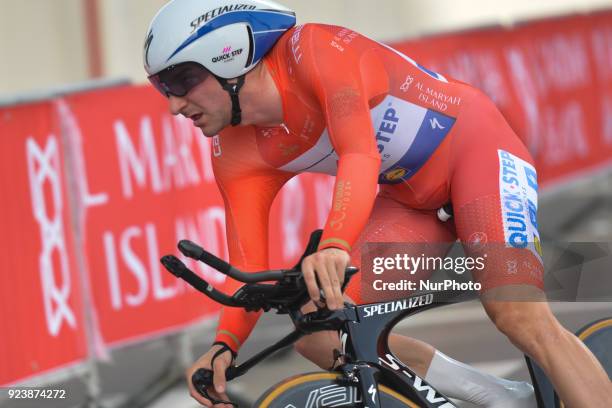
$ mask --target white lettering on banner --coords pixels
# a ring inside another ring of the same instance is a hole
[[[180,217],[176,219],[175,226],[175,239],[177,242],[183,239],[188,239],[200,245],[209,252],[225,260],[229,259],[226,242],[225,219],[225,213],[223,208],[218,206],[213,206],[198,213],[195,220],[190,217]],[[224,283],[226,276],[218,272],[204,263],[195,261],[181,255],[180,258],[188,267],[194,271],[199,271],[200,275],[211,284]]]
[[[159,265],[159,250],[155,225],[148,223],[143,226],[129,226],[119,234],[117,240],[113,233],[109,231],[103,233],[102,237],[108,275],[111,305],[114,310],[120,310],[124,308],[124,304],[133,308],[141,306],[151,297],[154,301],[161,301],[175,297],[178,293],[182,282],[179,280],[171,286],[164,286],[162,282],[165,273]],[[124,281],[129,280],[131,288],[136,288],[131,292],[126,292],[122,284],[122,277]],[[127,268],[127,274],[120,269],[120,263]],[[119,248],[115,247],[118,240]]]
[[[161,265],[159,261],[160,257],[159,248],[157,240],[157,236],[155,226],[152,224],[145,224],[145,232],[147,247],[149,266],[151,272],[153,292],[153,296],[155,300],[163,300],[175,297],[177,293],[176,282],[174,287],[166,287],[163,285],[162,272],[166,277],[167,273],[165,269],[162,271]]]
[[[526,133],[526,139],[529,150],[534,157],[539,156],[541,139],[540,115],[538,95],[533,78],[528,68],[525,57],[519,48],[511,48],[506,51],[506,58],[509,64],[515,89],[520,101],[519,105],[523,107],[527,126]]]
[[[75,316],[69,305],[69,298],[71,294],[71,282],[68,257],[65,240],[62,215],[63,207],[61,177],[62,173],[57,138],[53,135],[49,135],[46,145],[43,150],[31,136],[26,141],[26,150],[33,216],[39,225],[42,249],[39,255],[39,270],[43,295],[43,300],[47,329],[51,336],[55,337],[59,335],[65,321],[74,330],[77,325]],[[50,189],[52,202],[47,206],[45,191],[47,185]],[[56,281],[55,266],[59,266],[59,272],[60,282]],[[54,262],[54,258],[60,262]]]
[[[577,101],[571,101],[566,105],[561,107],[558,112],[551,107],[545,109],[544,116],[540,125],[541,131],[540,137],[543,139],[546,151],[541,158],[546,164],[556,164],[569,162],[576,158],[584,157],[588,155],[590,150],[585,128],[586,123],[582,107]]]
[[[500,61],[492,51],[482,49],[471,52],[458,52],[448,59],[447,66],[443,71],[451,75],[484,91],[497,105],[506,106],[509,102],[508,91],[505,85],[500,64]]]
[[[105,205],[108,201],[108,193],[103,193],[91,194],[89,190],[85,155],[83,149],[83,136],[75,116],[67,103],[63,99],[59,99],[53,102],[59,113],[61,129],[63,134],[68,141],[65,145],[68,152],[67,156],[70,160],[70,177],[78,191],[78,196],[84,208]],[[83,216],[82,212],[79,211],[79,215]],[[81,220],[78,222],[85,222]]]
[[[214,181],[214,177],[210,155],[210,142],[185,118],[171,118],[165,115],[161,120],[162,133],[160,153],[159,157],[150,117],[144,116],[140,122],[140,132],[137,140],[131,136],[123,120],[117,120],[114,124],[117,153],[124,198],[131,199],[134,195],[134,182],[141,190],[148,188],[158,194],[166,191],[191,187],[201,184],[203,180],[210,182]],[[201,157],[202,167],[198,167],[195,155],[196,151]],[[194,137],[198,145],[197,150],[193,145]]]
[[[136,226],[128,228],[122,233],[120,243],[120,251],[122,255],[122,260],[125,262],[127,269],[136,280],[138,290],[134,293],[127,293],[125,296],[125,300],[128,305],[133,307],[138,306],[144,303],[147,297],[149,288],[149,284],[147,276],[147,271],[143,263],[134,250],[132,243],[132,238],[139,238],[142,234],[141,228]]]
[[[108,274],[111,305],[114,310],[118,310],[122,309],[121,287],[120,282],[119,275],[118,262],[116,254],[114,238],[113,234],[110,232],[105,232],[102,237],[106,263],[106,269]]]
[[[582,106],[577,101],[570,101],[565,105],[559,108],[555,107],[549,107],[541,108],[538,97],[539,93],[535,85],[534,74],[537,70],[531,71],[522,52],[518,49],[509,49],[506,54],[511,70],[514,84],[526,117],[527,130],[526,135],[528,147],[533,156],[537,157],[547,164],[557,164],[588,155],[590,149],[585,128],[586,123]]]
[[[122,185],[124,197],[128,199],[133,198],[132,174],[136,180],[136,183],[143,189],[146,183],[146,170],[148,169],[150,175],[151,187],[154,192],[161,192],[162,188],[159,165],[153,133],[151,121],[150,117],[145,117],[141,120],[140,133],[140,150],[137,154],[128,131],[123,121],[117,120],[114,125]]]
[[[552,37],[540,41],[536,43],[536,53],[537,58],[530,58],[530,61],[534,61],[536,76],[539,88],[542,92],[546,92],[550,90],[569,90],[590,85],[590,68],[589,59],[587,53],[588,48],[581,34],[557,34]]]
[[[612,97],[606,95],[604,96],[601,104],[602,108],[601,114],[602,122],[602,134],[604,142],[608,145],[612,145]]]
[[[591,38],[592,40],[593,54],[596,61],[596,66],[599,78],[602,82],[608,80],[612,77],[612,27],[602,27],[593,30]]]
[[[284,259],[292,259],[295,255],[300,255],[303,249],[300,236],[305,211],[304,206],[305,196],[303,186],[299,178],[294,178],[288,181],[283,189],[283,199],[281,205],[281,222],[283,240],[283,255]]]
[[[192,152],[194,151],[192,147],[194,134],[193,133],[193,125],[185,117],[174,117],[171,119],[167,116],[162,119],[164,145],[162,153],[162,161],[163,165],[162,172],[162,179],[164,190],[169,190],[173,185],[179,188],[187,186],[196,186],[201,183],[198,170]],[[170,180],[173,176],[174,183]]]

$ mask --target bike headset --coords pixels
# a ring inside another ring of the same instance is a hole
[[[172,0],[160,9],[153,19],[149,27],[144,46],[144,66],[150,81],[165,97],[174,96],[182,97],[212,74],[229,94],[232,102],[232,127],[241,123],[241,108],[238,94],[244,83],[246,74],[254,68],[272,48],[280,37],[296,24],[295,12],[273,1],[267,0],[244,0],[240,2],[224,0]],[[236,79],[236,83],[229,83],[228,79]]]

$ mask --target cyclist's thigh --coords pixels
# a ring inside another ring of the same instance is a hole
[[[444,256],[450,246],[456,239],[453,223],[449,222],[444,223],[437,218],[436,211],[430,210],[418,210],[410,208],[388,197],[378,195],[372,213],[351,254],[351,263],[356,266],[361,267],[363,245],[367,243],[397,243],[401,246],[386,246],[388,254],[377,252],[374,256],[394,256],[401,247],[402,253],[414,251],[414,256]],[[358,304],[382,301],[380,292],[374,291],[371,287],[361,284],[362,273],[358,273],[351,281],[345,293]],[[428,270],[420,270],[410,277],[416,281],[427,278],[434,271]],[[397,280],[401,278],[406,278],[405,274],[400,277],[391,274],[379,275],[382,280]],[[407,292],[396,294],[402,297],[406,296]]]
[[[522,284],[543,288],[543,271],[536,217],[537,205],[537,179],[532,158],[524,145],[506,122],[502,115],[488,98],[483,96],[476,99],[459,117],[451,157],[451,197],[454,209],[457,234],[468,252],[475,256],[487,254],[484,271],[473,271],[474,276],[483,286],[483,291],[500,286]]]

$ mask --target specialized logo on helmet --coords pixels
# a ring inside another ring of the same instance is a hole
[[[145,63],[147,67],[150,67],[149,58],[148,60],[150,47],[154,37],[152,31],[152,29],[147,36],[144,46],[145,52]]]
[[[200,16],[191,22],[190,25],[192,29],[191,33],[195,32],[202,24],[207,22],[213,18],[217,17],[228,12],[234,11],[247,10],[255,10],[257,7],[253,5],[241,4],[233,4],[235,5],[224,6],[213,9]]]

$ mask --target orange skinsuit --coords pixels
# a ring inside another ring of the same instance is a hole
[[[243,126],[224,129],[214,141],[213,162],[216,179],[225,203],[228,243],[231,263],[244,271],[268,269],[268,226],[270,205],[284,183],[302,171],[336,175],[333,200],[319,249],[335,247],[350,251],[354,265],[359,263],[359,247],[362,242],[401,242],[446,243],[460,239],[467,247],[475,250],[485,242],[507,243],[507,250],[489,253],[486,271],[475,275],[485,289],[509,283],[525,283],[542,287],[542,270],[535,213],[537,209],[537,179],[530,154],[491,101],[477,89],[427,70],[399,52],[345,28],[310,23],[287,31],[264,60],[283,100],[283,125],[278,127]],[[223,308],[216,339],[238,350],[256,324],[259,314],[231,308]],[[448,202],[454,205],[454,222],[441,223],[436,216],[436,210]],[[346,292],[357,302],[363,302],[365,294],[359,292],[359,279],[354,279]],[[233,293],[240,284],[230,280],[227,289]],[[510,266],[506,261],[508,254],[515,255]]]

